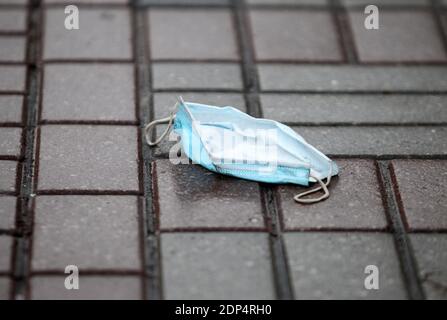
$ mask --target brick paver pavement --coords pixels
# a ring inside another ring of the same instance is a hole
[[[67,31],[64,27],[64,6],[74,1],[54,0],[1,0],[0,5],[0,299],[151,299],[174,298],[291,299],[324,298],[447,299],[447,40],[447,7],[444,1],[432,0],[239,0],[79,0],[80,30]],[[167,159],[173,142],[166,141],[153,150],[145,144],[142,129],[149,120],[167,116],[179,93],[189,100],[217,105],[232,105],[250,114],[284,122],[339,164],[341,171],[330,186],[332,197],[321,203],[305,206],[291,200],[301,187],[260,184],[217,175],[195,165],[174,165]],[[363,26],[364,6],[372,2],[380,6],[380,31],[367,31]],[[81,272],[80,290],[65,290],[65,265],[76,264]],[[365,290],[365,266],[376,265],[380,271],[380,290]]]

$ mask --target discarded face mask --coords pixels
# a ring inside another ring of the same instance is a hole
[[[173,126],[174,130],[181,138],[182,149],[192,162],[199,164],[211,171],[254,181],[279,184],[284,183],[291,183],[309,187],[309,182],[318,182],[319,186],[313,189],[296,195],[293,199],[300,203],[313,203],[329,198],[328,187],[331,177],[338,174],[338,166],[322,153],[308,143],[299,135],[289,127],[276,121],[259,118],[255,118],[232,107],[218,107],[183,101],[180,96],[174,110],[169,117],[153,121],[145,127],[146,141],[150,146],[154,146],[161,142]],[[151,141],[152,130],[157,124],[168,123],[168,127],[157,140]],[[324,194],[317,198],[303,198],[323,189]]]

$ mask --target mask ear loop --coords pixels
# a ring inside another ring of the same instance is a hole
[[[165,118],[155,120],[146,125],[144,129],[146,141],[147,142],[149,146],[154,146],[160,143],[165,137],[169,132],[172,126],[175,115],[174,113],[171,113],[171,115]],[[165,124],[163,123],[168,123],[168,125],[164,132],[154,141],[151,140],[151,134],[154,127],[158,124]]]
[[[176,111],[179,104],[183,104],[185,103],[182,97],[180,95],[178,98],[178,102],[176,103],[174,107],[174,111],[172,111],[168,117],[160,119],[155,120],[146,125],[144,129],[146,142],[150,146],[155,146],[159,144],[165,137],[169,132],[173,124],[173,121],[176,117],[175,112]],[[163,123],[168,123],[168,125],[164,132],[154,141],[151,140],[151,134],[154,127],[158,124],[165,124]]]
[[[331,164],[328,177],[326,182],[325,184],[322,180],[315,176],[311,174],[310,177],[312,177],[317,180],[317,181],[320,185],[319,187],[300,193],[294,196],[294,200],[299,203],[303,203],[306,204],[311,203],[315,203],[323,200],[329,198],[330,194],[328,188],[327,188],[329,185],[331,180],[332,172],[332,164]],[[325,191],[323,195],[317,198],[313,198],[303,199],[303,197],[317,192],[321,190]]]

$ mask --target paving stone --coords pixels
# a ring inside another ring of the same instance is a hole
[[[333,23],[333,19],[330,12],[324,11],[313,11],[251,10],[250,15],[255,46],[255,52],[257,60],[289,60],[338,61],[342,60],[342,56],[337,39],[336,29]]]
[[[7,277],[0,277],[0,300],[5,300],[10,299],[10,279]]]
[[[16,182],[17,166],[17,162],[13,161],[2,161],[4,160],[0,161],[0,192],[14,192],[16,189]]]
[[[128,0],[76,0],[76,3],[83,4],[126,4],[130,1]],[[71,4],[75,3],[71,0],[44,0],[44,3],[52,4],[56,3],[67,4]]]
[[[157,119],[169,116],[169,115],[179,96],[183,97],[184,101],[194,102],[199,103],[217,106],[232,106],[242,111],[246,112],[246,104],[242,94],[222,93],[156,93],[154,96],[154,118]]]
[[[393,240],[391,234],[354,233],[288,233],[284,236],[295,295],[297,299],[406,299],[405,288],[401,277],[399,262],[395,252]],[[378,267],[380,276],[379,281],[379,290],[367,290],[364,286],[365,278],[369,275],[364,272],[367,265],[374,265]]]
[[[22,122],[23,97],[19,95],[0,95],[0,123],[13,123],[18,124]]]
[[[172,233],[162,234],[161,241],[164,289],[165,299],[229,299],[274,299],[274,291],[267,233]]]
[[[20,5],[24,5],[28,3],[28,0],[0,0],[0,4],[9,4]]]
[[[397,124],[412,123],[447,123],[447,96],[441,95],[418,95],[390,94],[383,95],[351,94],[261,94],[261,101],[264,117],[282,122],[297,123],[389,123]]]
[[[387,6],[396,6],[403,7],[407,5],[412,6],[426,6],[430,5],[429,0],[376,0],[372,2],[373,1],[367,0],[341,0],[343,5],[350,6],[366,6],[372,4],[378,6],[380,11],[380,7]]]
[[[11,259],[13,240],[12,242],[12,237],[6,236],[0,236],[0,252],[2,253],[0,256],[0,272],[6,273],[11,271]]]
[[[231,2],[231,0],[140,0],[140,4],[147,5],[158,5],[167,6],[178,5],[197,6],[197,5],[216,6],[229,5]]]
[[[137,131],[136,127],[118,126],[57,125],[41,126],[41,138],[38,186],[40,190],[49,189],[67,190],[71,189],[88,190],[108,190],[135,191],[139,190],[138,181],[137,146]]]
[[[189,63],[153,63],[153,69],[154,89],[180,88],[191,89],[197,88],[220,89],[242,89],[242,80],[240,67],[236,64],[209,63],[205,64]]]
[[[437,66],[331,66],[272,64],[263,64],[258,66],[258,70],[260,77],[261,88],[264,90],[277,90],[281,91],[288,90],[327,91],[384,91],[388,92],[397,91],[417,91],[421,92],[442,91],[447,89],[447,78],[445,75],[447,71],[447,67]]]
[[[427,299],[447,299],[447,234],[411,234],[410,237],[415,256],[417,261],[419,274]]]
[[[364,11],[350,11],[351,25],[359,58],[362,61],[368,62],[371,61],[445,61],[446,55],[441,39],[431,12],[427,11],[390,11],[382,10],[380,13],[380,24],[378,30],[369,30],[364,27],[365,16]]]
[[[249,4],[258,5],[258,4],[262,5],[266,4],[267,5],[315,5],[321,6],[319,5],[326,5],[328,4],[328,0],[247,0],[246,2]]]
[[[445,183],[447,178],[447,161],[439,160],[393,160],[393,166],[403,206],[407,224],[410,230],[416,230],[447,229],[447,200],[445,195],[447,194],[447,187]]]
[[[16,203],[16,198],[11,196],[0,196],[0,229],[6,230],[10,230],[15,228]]]
[[[66,15],[63,7],[46,9],[45,37],[44,42],[44,59],[132,59],[130,20],[130,15],[128,9],[123,8],[117,9],[83,9],[80,19],[79,30],[69,30],[65,29],[64,22]]]
[[[377,156],[384,155],[426,155],[447,154],[447,129],[443,127],[424,127],[420,126],[408,127],[361,127],[295,127],[294,129],[310,143],[321,151],[326,154],[349,155],[373,155]]]
[[[3,8],[0,12],[0,32],[25,32],[26,30],[27,18],[26,9],[7,9]]]
[[[93,276],[81,274],[79,278],[79,290],[67,290],[64,285],[65,277],[55,276],[36,276],[31,279],[31,298],[38,300],[127,300],[136,300],[142,298],[141,291],[141,279],[136,276]]]
[[[322,228],[355,229],[382,229],[386,228],[387,224],[385,213],[379,188],[376,170],[374,162],[369,160],[343,160],[337,159],[336,162],[339,167],[340,171],[338,178],[333,178],[329,188],[331,195],[328,200],[308,206],[299,204],[294,201],[293,197],[297,194],[307,189],[291,185],[281,185],[278,187],[280,198],[280,204],[286,229],[300,229],[307,228],[318,229]]]
[[[5,127],[0,127],[0,155],[5,156],[14,156],[19,157],[21,150],[21,138],[22,130],[21,128]]]
[[[154,171],[156,179],[156,193],[158,197],[156,206],[160,219],[160,229],[181,228],[238,228],[263,228],[264,224],[258,183],[237,179],[212,173],[197,165],[174,165],[168,160],[161,160],[154,163]]]
[[[151,57],[155,59],[238,59],[238,49],[235,37],[235,29],[233,25],[231,10],[225,9],[218,9],[214,10],[204,9],[189,10],[179,9],[151,9],[149,12],[149,25]]]
[[[0,91],[25,91],[26,67],[22,66],[0,65]]]
[[[36,200],[33,247],[33,257],[32,266],[33,270],[60,270],[62,273],[67,265],[74,264],[80,269],[98,270],[105,269],[133,269],[137,270],[141,269],[139,231],[137,205],[137,197],[133,196],[38,196]]]
[[[52,64],[45,67],[43,106],[42,119],[47,120],[90,120],[113,121],[136,121],[134,86],[134,67],[130,64]]]
[[[26,46],[25,41],[25,37],[20,37],[0,36],[0,61],[13,62],[21,62],[25,60],[25,50]]]

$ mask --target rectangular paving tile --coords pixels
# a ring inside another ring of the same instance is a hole
[[[44,53],[44,59],[132,59],[132,53],[130,23],[130,14],[127,8],[120,8],[82,9],[80,20],[79,30],[69,30],[65,29],[64,21],[66,17],[64,11],[59,8],[46,9],[45,26]]]
[[[45,66],[42,119],[46,120],[107,121],[136,121],[134,77],[134,68],[132,64],[51,64]]]
[[[235,64],[211,63],[204,64],[192,63],[153,63],[153,71],[154,89],[161,89],[177,88],[194,89],[196,88],[201,89],[205,88],[212,89],[242,89],[241,71],[239,65]]]
[[[372,4],[373,4],[379,7],[388,6],[392,7],[396,6],[400,7],[408,5],[411,6],[426,6],[430,5],[430,4],[429,0],[376,0],[372,2],[369,0],[341,0],[341,3],[347,6],[366,6]]]
[[[284,235],[286,245],[289,264],[296,299],[406,299],[405,287],[400,272],[399,262],[394,248],[393,237],[389,234],[355,233],[288,233]],[[379,271],[379,290],[366,290],[364,284],[365,279],[368,275],[364,270],[369,264],[377,267]]]
[[[431,124],[447,122],[447,95],[416,95],[394,94],[379,95],[355,94],[261,94],[263,117],[283,122],[304,124],[315,123],[383,123],[401,124],[406,123],[418,123]]]
[[[425,127],[421,126],[401,127],[378,127],[360,126],[358,127],[294,127],[294,129],[310,143],[321,151],[326,154],[347,155],[345,156],[362,155],[388,156],[395,155],[430,155],[447,154],[447,129],[443,127]]]
[[[0,300],[5,300],[10,299],[10,289],[11,283],[10,278],[6,277],[2,276],[4,277],[0,277]]]
[[[0,95],[0,123],[5,123],[18,124],[22,123],[23,96],[19,95]]]
[[[162,233],[161,242],[163,272],[164,294],[166,299],[227,299],[274,299],[274,292],[272,274],[267,234],[259,233]]]
[[[328,4],[328,0],[247,0],[245,1],[249,4],[258,5],[278,5],[276,4],[285,5],[317,5],[319,6]]]
[[[419,274],[425,294],[428,299],[447,299],[447,234],[412,234],[410,236],[411,242],[415,255],[417,261]]]
[[[9,236],[1,235],[0,236],[0,253],[1,251],[0,260],[0,272],[5,273],[9,273],[11,270],[11,258],[12,252],[13,238]]]
[[[139,219],[137,209],[137,197],[133,196],[37,196],[36,203],[34,225],[33,252],[32,266],[33,270],[55,270],[63,273],[67,265],[76,265],[80,270],[85,269],[92,270],[112,269],[141,270],[139,227]]]
[[[16,198],[11,196],[0,196],[0,229],[3,230],[11,230],[15,228],[16,203]]]
[[[218,9],[214,10],[204,9],[196,9],[192,10],[176,9],[152,9],[148,11],[149,29],[149,33],[151,56],[154,59],[190,59],[194,60],[203,59],[238,59],[238,50],[232,14],[229,9]]]
[[[0,36],[0,61],[5,62],[23,62],[25,59],[25,52],[26,48],[25,37],[17,36],[18,37],[4,36]]]
[[[224,93],[192,93],[158,93],[154,94],[154,119],[157,119],[169,116],[169,115],[177,101],[178,97],[181,95],[184,101],[219,106],[232,106],[246,113],[246,103],[242,94]]]
[[[11,156],[16,157],[20,156],[21,150],[21,140],[22,130],[21,128],[5,127],[0,127],[0,156]]]
[[[25,8],[15,9],[17,8],[11,9],[13,8],[5,9],[5,8],[0,11],[0,32],[25,32],[27,27],[27,13]]]
[[[31,279],[31,298],[37,300],[137,300],[142,298],[141,290],[142,282],[140,277],[136,276],[93,276],[81,274],[79,278],[79,290],[67,290],[64,285],[65,277],[57,276],[36,276]]]
[[[342,60],[342,55],[337,38],[337,33],[330,11],[314,11],[254,10],[250,10],[250,17],[254,40],[256,59],[261,60],[301,60],[324,61],[338,61]]]
[[[437,29],[436,23],[431,12],[427,11],[388,11],[384,10],[380,11],[380,24],[378,30],[369,30],[364,27],[365,16],[364,12],[359,10],[353,10],[349,14],[357,51],[360,60],[365,62],[376,61],[445,61],[447,56],[442,43],[440,35]]]
[[[284,222],[285,228],[289,230],[298,229],[319,229],[324,228],[328,229],[332,228],[343,229],[383,229],[387,227],[387,222],[380,192],[375,165],[373,161],[367,160],[343,160],[337,159],[336,162],[340,170],[339,176],[333,179],[329,187],[330,198],[322,202],[311,205],[300,205],[292,198],[297,194],[307,189],[293,185],[280,185],[278,188],[280,199],[280,206]]]
[[[447,191],[447,161],[443,160],[392,160],[393,168],[396,179],[406,221],[410,230],[423,230],[442,229],[447,230],[447,201],[446,197]]]
[[[104,190],[135,191],[139,190],[138,178],[137,127],[118,126],[59,125],[41,126],[41,137],[38,186],[40,190],[48,189],[67,190],[73,189],[80,190]]]
[[[307,65],[267,64],[259,64],[258,69],[261,87],[264,90],[276,90],[280,91],[295,90],[314,91],[316,92],[327,91],[335,92],[340,91],[383,91],[387,92],[400,91],[413,91],[424,92],[443,91],[447,90],[447,78],[445,75],[447,71],[447,67],[439,66],[329,66]]]
[[[0,91],[13,91],[22,92],[25,90],[26,72],[26,67],[24,66],[0,65]]]
[[[156,194],[156,209],[159,216],[161,229],[190,228],[263,228],[264,224],[258,183],[256,183],[212,173],[196,165],[186,164],[173,164],[168,160],[161,160],[153,163],[153,172],[156,180],[154,186]]]
[[[16,161],[12,161],[0,160],[0,193],[3,192],[14,192],[16,189],[17,162]]]
[[[211,6],[216,6],[229,5],[231,1],[232,0],[139,0],[140,4],[145,5],[155,5],[168,6],[177,5],[198,6],[202,5]]]

